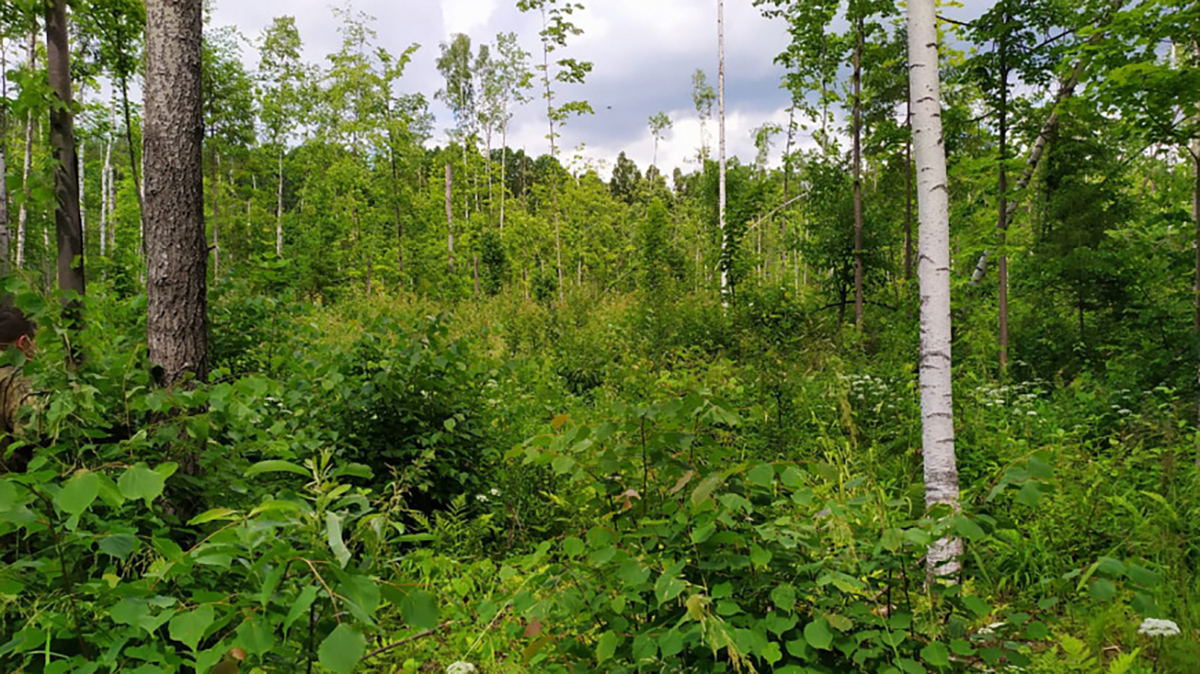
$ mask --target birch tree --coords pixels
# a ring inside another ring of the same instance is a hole
[[[307,73],[301,59],[302,41],[293,16],[276,17],[263,34],[260,50],[259,79],[259,98],[262,122],[267,133],[267,141],[275,149],[277,166],[276,195],[276,255],[283,257],[284,158],[288,142],[298,124],[302,123],[303,99]]]
[[[718,108],[719,130],[719,184],[718,207],[719,229],[721,238],[720,287],[721,295],[725,296],[729,288],[729,267],[731,263],[729,251],[726,217],[727,187],[726,176],[727,165],[726,154],[725,84],[724,0],[718,0]]]
[[[952,381],[949,210],[946,158],[943,140],[935,0],[910,0],[908,6],[910,89],[913,115],[912,128],[917,175],[919,230],[918,272],[920,291],[920,383],[926,508],[945,504],[957,511],[959,495],[952,400]],[[926,565],[931,576],[942,578],[953,576],[960,570],[961,539],[941,539],[930,545]]]
[[[584,9],[582,4],[568,0],[560,5],[558,0],[518,0],[517,6],[522,12],[539,11],[544,28],[539,33],[543,49],[543,63],[536,68],[541,73],[549,130],[547,137],[550,143],[550,159],[557,160],[557,139],[561,129],[572,115],[593,114],[590,104],[581,100],[555,104],[554,83],[562,85],[582,84],[593,67],[593,63],[572,58],[561,58],[552,63],[549,55],[566,48],[569,37],[581,35],[583,31],[570,20],[573,14]],[[562,244],[557,172],[551,171],[551,183],[559,300],[564,300],[564,282],[562,260]]]

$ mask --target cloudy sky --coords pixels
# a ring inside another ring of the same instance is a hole
[[[604,162],[602,175],[608,172],[617,153],[625,150],[644,170],[653,160],[654,144],[646,126],[649,115],[664,110],[676,123],[659,149],[659,164],[668,172],[678,165],[689,171],[689,159],[700,145],[700,130],[691,99],[691,75],[698,67],[705,70],[715,88],[717,68],[716,3],[702,0],[583,0],[587,8],[575,17],[584,34],[573,39],[567,55],[595,63],[586,85],[564,92],[559,100],[585,99],[593,105],[596,115],[572,120],[564,132],[561,145],[565,162],[582,143],[591,162]],[[475,43],[492,42],[498,32],[517,32],[526,50],[540,57],[540,16],[518,12],[515,0],[353,0],[352,7],[375,18],[379,45],[396,54],[413,42],[422,45],[402,82],[405,90],[424,92],[430,99],[443,83],[435,65],[440,43],[455,33],[467,33]],[[772,60],[789,42],[784,22],[764,19],[750,0],[726,0],[727,131],[730,153],[749,161],[754,158],[753,130],[766,122],[786,123],[788,96],[779,86],[782,71]],[[234,25],[252,41],[276,15],[295,15],[309,62],[325,63],[325,56],[341,47],[330,0],[214,0],[213,25]],[[510,131],[510,145],[538,154],[548,151],[544,118],[536,101],[518,112]],[[440,131],[452,123],[451,114],[438,102],[432,104]],[[710,124],[709,134],[715,146],[716,124]],[[248,63],[258,62],[256,53],[246,54]]]

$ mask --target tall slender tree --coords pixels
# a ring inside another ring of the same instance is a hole
[[[46,4],[45,23],[46,27],[48,76],[54,98],[50,113],[50,142],[56,161],[54,169],[56,206],[57,273],[59,287],[63,294],[62,300],[72,318],[79,318],[79,300],[85,293],[84,256],[80,201],[79,170],[74,125],[70,46],[68,36],[66,0],[52,0]]]
[[[561,58],[551,64],[550,54],[566,48],[569,38],[583,33],[569,18],[584,8],[583,4],[567,0],[560,5],[558,0],[518,0],[517,6],[522,12],[539,11],[544,26],[539,33],[543,50],[543,63],[537,67],[541,74],[547,110],[548,134],[551,160],[557,160],[557,140],[561,129],[572,115],[592,114],[593,110],[587,101],[572,101],[556,105],[554,83],[563,85],[582,84],[586,76],[592,69],[593,63],[572,58]],[[564,300],[564,279],[562,261],[562,244],[559,199],[558,170],[550,170],[555,239],[555,246],[559,300]]]
[[[958,509],[959,495],[953,416],[951,328],[949,205],[946,159],[941,118],[941,97],[935,0],[908,0],[908,25],[910,86],[913,113],[912,128],[918,180],[919,244],[918,272],[920,287],[920,382],[926,508],[943,505]],[[941,578],[953,576],[959,571],[962,546],[961,539],[941,539],[931,545],[926,559],[930,576]]]
[[[276,233],[275,240],[276,254],[283,257],[284,232],[283,228],[284,204],[284,159],[287,145],[298,125],[303,123],[304,99],[307,77],[307,71],[301,60],[302,41],[293,16],[283,16],[275,18],[263,33],[260,50],[258,95],[262,122],[267,134],[267,142],[275,149],[277,170],[276,181]]]
[[[719,131],[719,177],[718,214],[721,248],[720,290],[723,297],[729,292],[729,268],[731,264],[726,217],[727,189],[727,179],[725,93],[725,39],[724,0],[718,0],[718,109]]]
[[[160,385],[175,386],[190,376],[203,380],[208,368],[207,247],[204,230],[202,156],[204,130],[202,100],[202,0],[147,0],[145,124],[147,256],[148,336],[150,361],[159,369],[157,376]]]

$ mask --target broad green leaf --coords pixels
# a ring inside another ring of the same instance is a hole
[[[686,583],[681,579],[672,575],[662,574],[657,580],[655,584],[655,593],[659,606],[674,599],[680,595],[686,587]]]
[[[232,521],[237,520],[239,516],[238,511],[227,508],[215,508],[207,511],[191,519],[188,524],[193,526],[207,523],[218,520],[227,521]]]
[[[306,477],[312,477],[312,473],[308,469],[286,461],[280,460],[265,460],[255,464],[246,470],[245,475],[248,477],[264,473],[287,472]]]
[[[965,606],[979,617],[985,617],[991,614],[991,606],[981,598],[972,594],[963,598],[963,602]]]
[[[133,552],[140,547],[140,542],[136,537],[126,534],[115,534],[106,537],[99,542],[99,549],[103,552],[111,556],[121,559],[125,559]]]
[[[400,606],[401,614],[405,623],[418,630],[432,629],[437,626],[440,612],[435,599],[431,594],[421,590],[413,590],[406,595]]]
[[[602,663],[613,657],[619,642],[619,638],[617,634],[611,631],[606,631],[601,637],[596,648],[597,663]]]
[[[129,500],[144,500],[147,506],[160,496],[164,489],[166,479],[162,473],[149,469],[145,463],[140,463],[124,471],[118,481],[118,486],[123,496]]]
[[[351,553],[345,544],[343,537],[341,523],[341,518],[336,514],[332,512],[326,512],[326,531],[328,544],[338,561],[341,567],[345,568],[351,557]]]
[[[338,674],[352,674],[361,659],[366,651],[366,640],[360,632],[348,624],[344,623],[337,626],[322,642],[318,651],[318,656],[320,664]]]
[[[1101,602],[1107,602],[1111,600],[1115,597],[1117,590],[1113,582],[1106,579],[1095,579],[1089,584],[1088,591],[1092,599]]]
[[[770,598],[777,608],[786,611],[791,611],[794,607],[796,599],[796,590],[791,584],[776,586],[770,593]]]
[[[762,464],[750,470],[746,475],[748,480],[753,484],[762,487],[769,487],[774,483],[775,475],[775,470],[773,466],[769,464]]]
[[[283,622],[283,628],[285,632],[303,615],[308,611],[316,598],[318,593],[318,588],[314,585],[310,585],[305,587],[291,606],[288,613]]]
[[[713,492],[724,480],[723,476],[718,474],[703,479],[691,495],[691,502],[693,506],[698,506],[709,498]]]
[[[1135,583],[1144,587],[1151,588],[1155,587],[1161,583],[1163,579],[1162,575],[1145,567],[1135,564],[1130,564],[1126,571],[1128,578]]]
[[[123,625],[137,625],[142,617],[148,614],[150,610],[150,606],[144,599],[126,598],[119,602],[109,611],[109,615],[115,623]]]
[[[78,474],[66,483],[54,499],[55,504],[61,511],[73,515],[80,515],[89,508],[98,496],[100,488],[100,479],[96,473],[86,471]]]
[[[951,666],[950,657],[948,648],[940,642],[934,642],[930,643],[921,649],[921,656],[925,663],[931,666],[939,668]]]
[[[275,639],[273,625],[256,615],[252,616],[243,621],[236,631],[236,643],[251,655],[260,655],[271,651],[275,645]]]
[[[677,630],[673,629],[665,633],[659,641],[659,647],[661,656],[664,660],[668,660],[679,654],[683,649],[683,636]]]
[[[215,613],[211,605],[205,604],[192,611],[176,614],[169,622],[169,634],[172,639],[184,644],[191,650],[195,651],[205,632],[214,621]]]
[[[804,629],[804,635],[805,639],[810,646],[818,650],[827,650],[832,646],[833,636],[829,629],[827,622],[824,618],[820,618],[806,625]]]

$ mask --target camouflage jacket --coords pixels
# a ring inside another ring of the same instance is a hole
[[[0,366],[0,428],[6,435],[20,435],[22,428],[20,412],[22,406],[31,404],[35,402],[30,382],[24,375],[20,367],[8,366]]]

